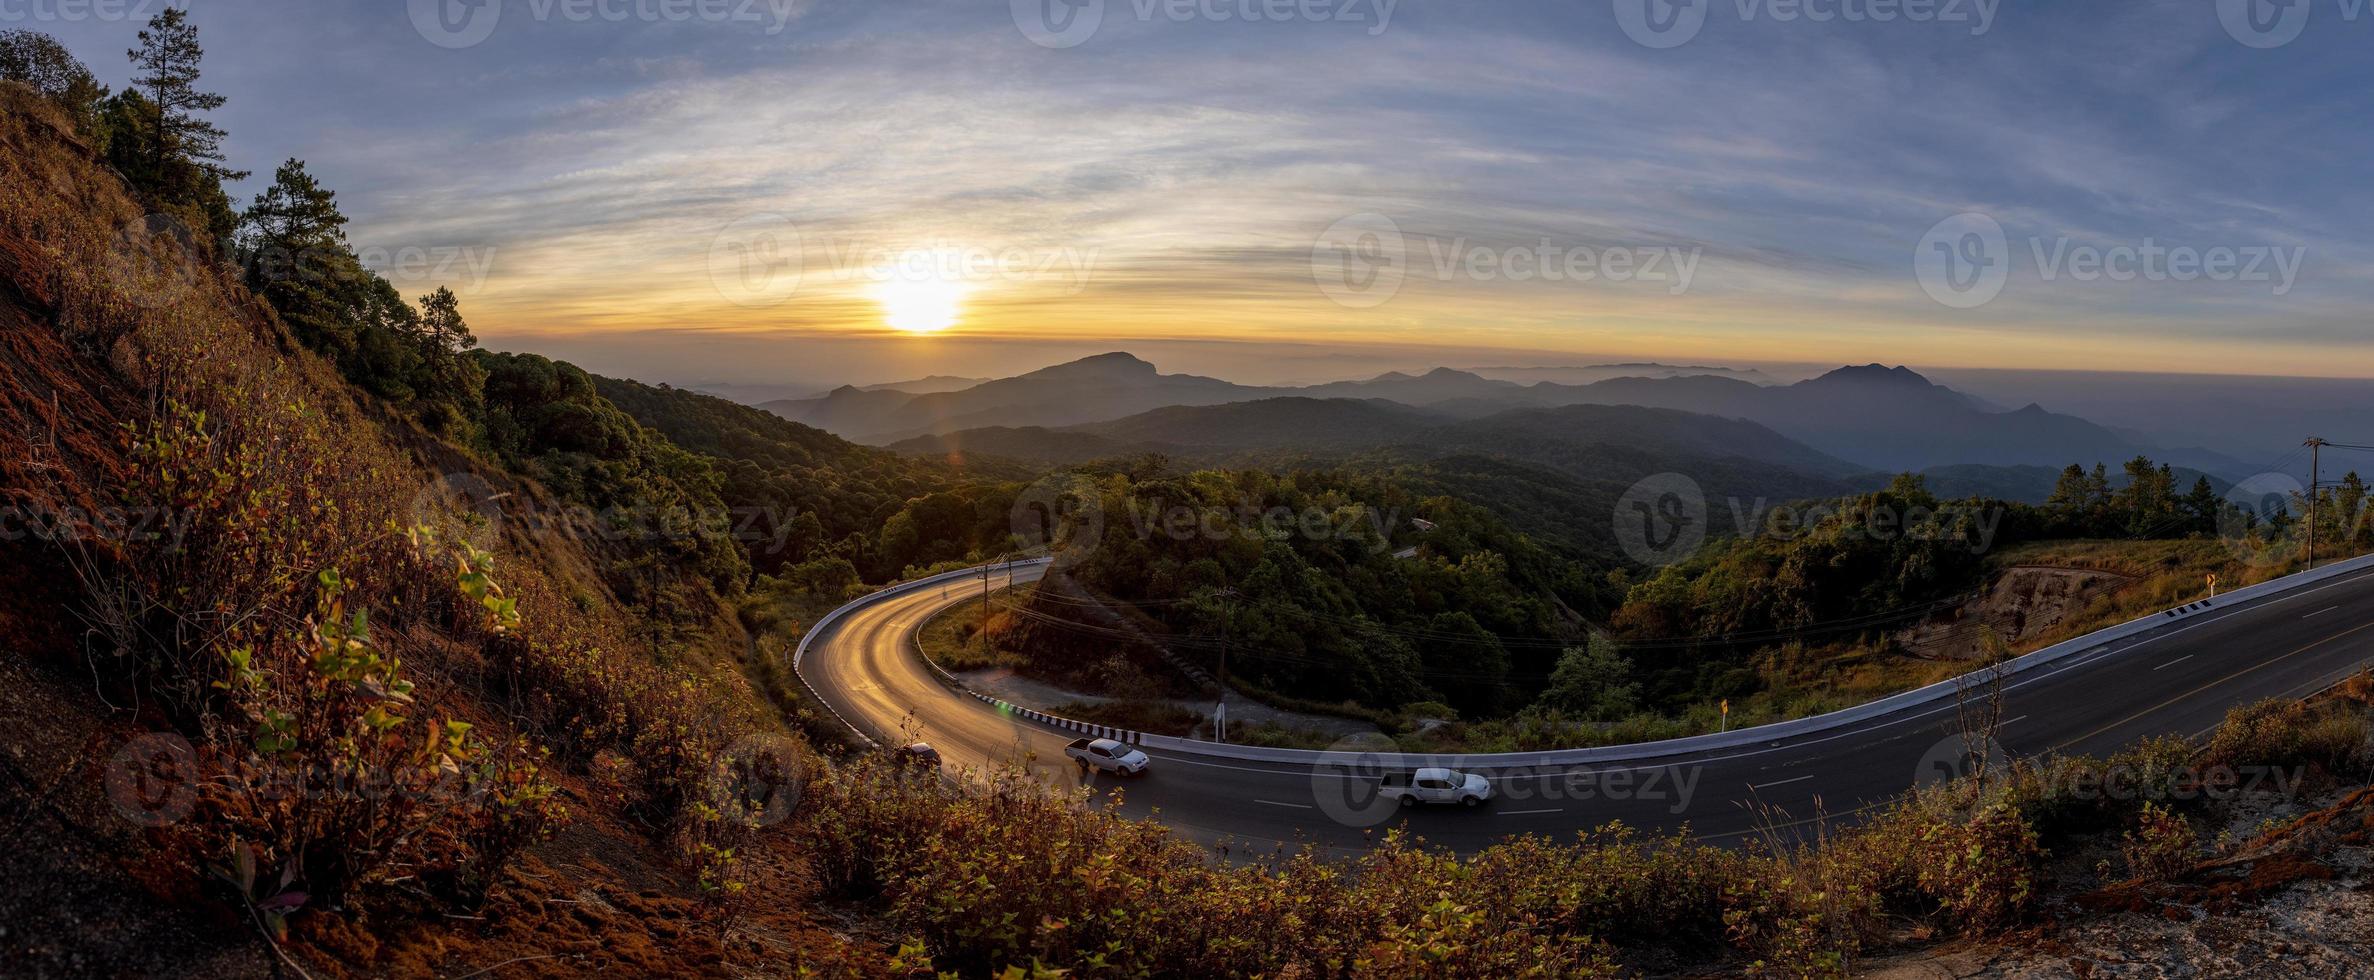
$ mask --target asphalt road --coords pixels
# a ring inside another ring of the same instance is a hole
[[[1924,779],[1945,778],[1962,752],[1952,699],[1839,728],[1737,748],[1618,763],[1530,770],[1485,769],[1499,796],[1484,808],[1397,808],[1374,800],[1371,779],[1349,768],[1244,762],[1151,749],[1152,771],[1137,779],[1087,778],[1099,795],[1119,789],[1125,813],[1155,817],[1207,845],[1240,850],[1312,844],[1356,850],[1389,827],[1402,825],[1431,842],[1470,852],[1509,835],[1532,833],[1560,836],[1617,820],[1650,831],[1685,830],[1701,840],[1731,841],[1780,829],[1791,834],[1897,796]],[[2233,707],[2266,698],[2305,696],[2374,660],[2374,568],[2268,598],[2204,612],[2006,680],[2002,748],[2019,758],[2046,753],[2105,755],[2150,736],[2205,734]],[[936,611],[981,595],[978,578],[969,586],[923,590],[856,611],[815,638],[801,670],[822,698],[887,745],[920,738],[939,748],[951,770],[1021,764],[1051,784],[1075,786],[1084,782],[1061,752],[1071,736],[1009,715],[946,687],[921,660],[914,633]],[[1012,581],[1028,582],[1041,572],[1035,567],[1010,572]]]

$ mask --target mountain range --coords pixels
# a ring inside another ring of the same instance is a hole
[[[2032,404],[2011,411],[1931,381],[1908,367],[1849,366],[1791,385],[1762,384],[1731,374],[1684,373],[1694,369],[1642,365],[1659,376],[1621,376],[1580,384],[1541,380],[1528,383],[1449,368],[1300,387],[1251,386],[1197,375],[1161,373],[1154,365],[1127,353],[1110,353],[952,390],[843,387],[816,398],[770,401],[761,408],[861,442],[920,452],[969,451],[1041,459],[1144,450],[1193,456],[1213,451],[1347,449],[1367,438],[1367,448],[1411,443],[1417,431],[1525,411],[1588,405],[1651,408],[1750,422],[1853,471],[1919,471],[1948,466],[2045,467],[2119,463],[2138,455],[2234,479],[2247,467],[2209,450],[2151,445],[2136,436]],[[1163,410],[1248,405],[1235,411],[1185,414]],[[1838,475],[1825,463],[1801,471]],[[1459,439],[1455,432],[1437,431],[1436,439]],[[1351,401],[1359,407],[1312,404]]]

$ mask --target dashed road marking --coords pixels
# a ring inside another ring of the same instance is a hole
[[[1815,774],[1809,774],[1802,776],[1759,784],[1750,784],[1749,789],[1758,790],[1769,787],[1788,784],[1813,779]]]
[[[2178,664],[2190,659],[2195,655],[2188,654],[2184,656],[2152,668],[2155,672]]]

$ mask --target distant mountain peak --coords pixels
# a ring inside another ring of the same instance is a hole
[[[1816,382],[1878,382],[1896,384],[1931,386],[1932,382],[1924,376],[1903,365],[1891,367],[1876,362],[1860,366],[1845,366],[1826,373],[1812,380]]]
[[[1023,376],[1036,378],[1097,376],[1106,377],[1150,377],[1159,374],[1155,365],[1127,352],[1110,352],[1040,369]]]

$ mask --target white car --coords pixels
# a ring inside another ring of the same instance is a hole
[[[1151,761],[1143,752],[1116,740],[1105,738],[1072,740],[1064,753],[1075,760],[1084,771],[1092,769],[1102,772],[1128,776],[1143,775]]]
[[[1396,799],[1403,807],[1420,803],[1457,803],[1472,807],[1480,805],[1492,798],[1493,789],[1484,776],[1442,768],[1421,768],[1411,772],[1389,773],[1382,777],[1379,791],[1381,796]]]

